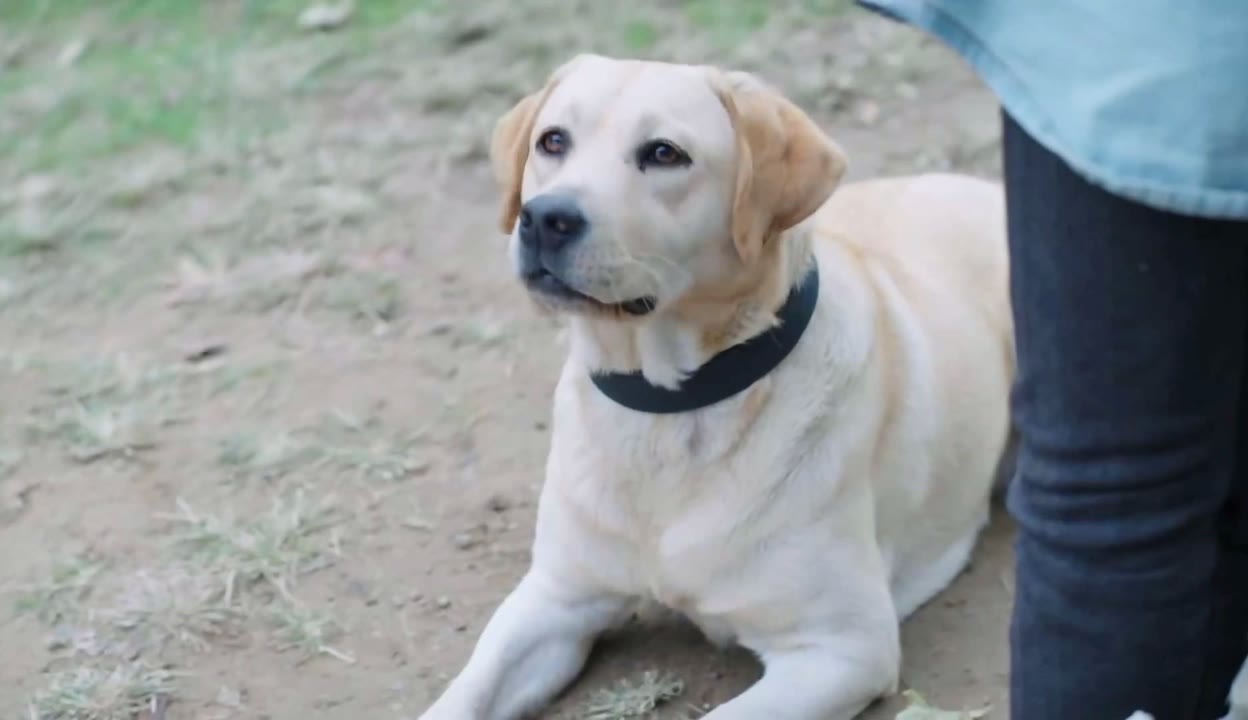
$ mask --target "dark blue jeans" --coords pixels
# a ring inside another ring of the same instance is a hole
[[[1248,223],[1200,219],[1157,211],[1121,198],[1088,183],[1006,117],[1004,141],[1014,309],[1020,368],[1013,406],[1022,441],[1008,505],[1018,521],[1016,602],[1012,628],[1011,717],[1015,720],[1124,720],[1137,708],[1162,720],[1208,720],[1221,716],[1228,686],[1248,648],[1248,531],[1245,495],[1248,488]]]

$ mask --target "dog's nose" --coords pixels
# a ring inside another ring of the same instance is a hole
[[[588,224],[575,199],[568,195],[550,194],[535,197],[523,206],[520,215],[520,239],[525,243],[547,252],[556,252],[582,236]]]

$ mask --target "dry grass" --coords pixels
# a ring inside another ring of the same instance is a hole
[[[215,577],[175,565],[154,569],[141,570],[123,579],[118,595],[97,615],[120,631],[136,636],[141,646],[154,648],[158,653],[171,641],[195,652],[206,652],[214,642],[237,640],[243,633],[247,615],[241,607],[226,602],[227,588]]]
[[[907,689],[902,694],[908,704],[906,708],[896,715],[896,720],[983,720],[992,710],[991,706],[980,708],[974,710],[954,711],[945,710],[932,705],[918,692],[912,689]]]
[[[257,475],[272,479],[298,473],[304,478],[325,472],[359,481],[374,482],[393,482],[424,473],[429,466],[422,458],[422,446],[426,440],[425,430],[397,433],[388,431],[376,417],[358,417],[343,411],[333,411],[326,419],[312,427],[299,430],[259,429],[237,430],[222,440],[218,461],[240,475]]]
[[[297,468],[315,460],[317,456],[316,448],[289,431],[245,431],[239,430],[227,435],[220,443],[218,461],[238,473],[257,474],[267,478],[280,477]]]
[[[300,576],[332,561],[323,545],[314,541],[318,534],[329,528],[333,505],[328,500],[311,506],[301,492],[274,501],[268,513],[247,522],[198,511],[184,500],[179,499],[174,534],[190,559],[218,577],[224,589],[224,604],[231,607],[237,593],[264,584],[284,598],[292,598],[292,589]]]
[[[348,473],[360,480],[392,482],[423,473],[429,468],[422,459],[421,445],[425,442],[426,431],[422,429],[403,433],[389,432],[376,417],[359,417],[343,411],[336,411],[318,428],[317,437],[323,458],[341,472]]]
[[[22,462],[25,454],[18,447],[4,445],[0,445],[0,480],[3,480],[15,472]]]
[[[80,464],[111,458],[131,460],[159,445],[162,430],[183,420],[190,402],[211,390],[202,380],[216,370],[185,366],[148,364],[128,356],[119,356],[76,364],[49,364],[45,372],[51,379],[47,401],[33,409],[27,423],[28,437],[33,441],[53,440],[59,443],[71,459]]]
[[[652,671],[645,671],[639,678],[619,680],[615,685],[595,691],[580,715],[583,720],[628,720],[638,718],[652,718],[659,708],[677,699],[684,693],[685,682],[674,675]]]
[[[30,613],[47,623],[54,624],[66,618],[80,613],[81,603],[91,591],[94,582],[104,566],[99,560],[88,555],[80,555],[63,559],[54,566],[50,576],[46,581],[28,586],[19,590],[16,608],[19,612]]]
[[[279,651],[295,651],[301,655],[301,663],[319,655],[327,655],[352,665],[356,660],[349,655],[333,647],[330,643],[342,635],[342,630],[328,614],[296,604],[280,604],[270,610],[270,619],[273,627],[275,646]]]
[[[176,676],[169,671],[150,668],[137,663],[106,668],[82,667],[52,675],[45,690],[37,693],[28,706],[28,720],[132,720],[146,710],[152,717],[164,716],[162,711],[158,716],[156,709],[164,704],[175,689]]]

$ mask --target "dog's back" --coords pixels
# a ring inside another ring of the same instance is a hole
[[[946,584],[965,562],[988,509],[982,502],[1002,471],[997,467],[1008,444],[1008,395],[1015,371],[1003,195],[999,185],[972,177],[934,174],[849,183],[836,192],[819,213],[816,226],[820,239],[855,254],[875,298],[874,364],[885,369],[881,398],[890,405],[880,433],[875,491],[880,495],[879,531],[892,571],[894,598],[903,617]],[[925,521],[916,524],[916,510]]]
[[[885,264],[902,279],[922,280],[970,294],[975,304],[989,314],[989,320],[1005,335],[1012,335],[1012,320],[1008,302],[1008,254],[1003,190],[998,183],[963,175],[936,173],[870,180],[846,184],[835,193],[820,212],[818,226],[821,233],[850,244],[866,257]]]

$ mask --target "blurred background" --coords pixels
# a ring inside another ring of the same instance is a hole
[[[565,345],[559,327],[533,313],[508,274],[485,151],[495,118],[565,60],[582,51],[707,63],[755,71],[809,110],[850,153],[853,176],[953,168],[991,176],[997,172],[998,121],[992,99],[949,52],[913,32],[838,0],[368,0],[339,4],[292,0],[0,0],[0,716],[15,718],[415,718],[465,659],[491,610],[524,570],[548,437],[549,399]],[[758,673],[748,656],[712,650],[686,628],[666,625],[614,641],[549,717],[571,720],[691,717],[736,693]],[[955,589],[908,626],[905,683],[954,708],[1000,703],[1005,666],[1006,549],[995,540]],[[891,719],[896,702],[874,711]]]

